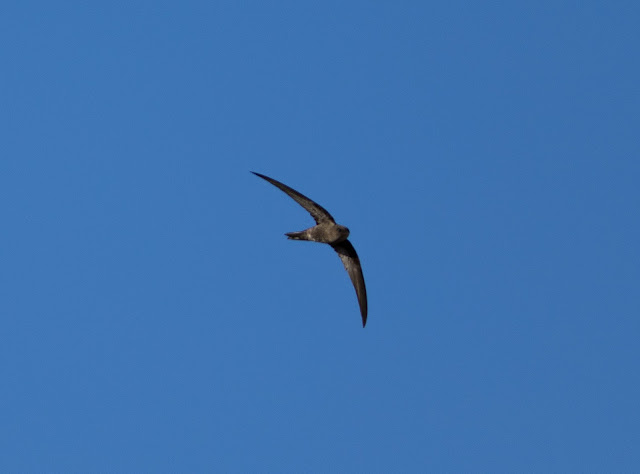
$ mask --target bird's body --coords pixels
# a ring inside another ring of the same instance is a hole
[[[359,258],[353,246],[348,239],[350,232],[347,227],[337,224],[333,218],[324,208],[300,193],[278,181],[258,173],[252,172],[280,189],[288,195],[309,212],[314,219],[317,225],[302,231],[286,233],[287,237],[292,240],[304,240],[329,244],[338,254],[355,288],[360,308],[362,320],[364,328],[367,320],[367,302],[366,289]]]
[[[326,222],[299,232],[292,232],[285,234],[290,240],[304,240],[322,243],[332,244],[341,242],[347,239],[349,235],[349,231],[346,227],[333,223]]]

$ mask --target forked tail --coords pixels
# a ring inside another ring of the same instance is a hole
[[[300,231],[298,232],[291,232],[284,234],[289,238],[287,239],[296,240],[309,240],[304,237],[305,231]]]

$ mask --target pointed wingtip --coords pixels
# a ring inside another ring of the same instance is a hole
[[[252,171],[249,171],[253,174],[259,177],[264,180],[269,181],[267,182],[272,182],[272,179],[260,173]]]

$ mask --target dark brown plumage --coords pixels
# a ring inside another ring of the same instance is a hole
[[[365,327],[368,314],[366,288],[359,258],[352,244],[347,239],[349,235],[349,229],[336,223],[333,217],[324,208],[302,194],[282,183],[274,179],[258,173],[252,173],[274,185],[287,194],[311,214],[318,225],[302,231],[287,233],[288,238],[294,240],[305,240],[329,244],[338,254],[350,278],[355,289],[359,304],[363,326]]]

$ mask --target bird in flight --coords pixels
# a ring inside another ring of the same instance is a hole
[[[366,288],[359,258],[352,244],[347,239],[350,233],[348,228],[336,223],[333,217],[321,206],[295,190],[276,180],[256,172],[251,172],[257,176],[267,181],[284,192],[311,214],[317,225],[302,231],[286,233],[287,238],[294,240],[304,240],[329,244],[338,254],[354,286],[359,304],[363,327],[365,327],[367,319],[367,303]]]

